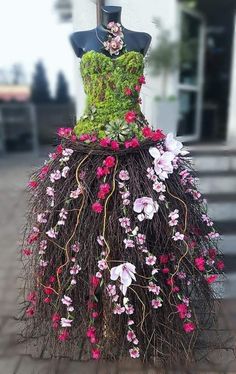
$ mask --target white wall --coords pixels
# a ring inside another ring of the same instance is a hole
[[[122,22],[125,27],[133,30],[146,32],[152,35],[152,47],[156,42],[157,30],[153,22],[153,17],[158,17],[161,21],[164,27],[171,31],[174,38],[178,38],[178,17],[177,0],[105,0],[106,5],[122,6]],[[92,28],[96,26],[96,7],[92,1],[86,0],[74,0],[74,25],[76,30],[82,30]],[[160,83],[158,79],[153,79],[146,71],[147,84],[143,89],[142,93],[143,103],[143,110],[147,118],[154,127],[158,125],[155,120],[155,106],[154,97],[160,94]],[[78,98],[78,116],[83,112],[84,98],[81,87],[82,85],[81,80],[77,78],[77,83],[79,86],[77,90]],[[176,75],[173,75],[169,80],[168,94],[177,96],[177,86]],[[76,74],[78,78],[79,73],[77,69]]]
[[[227,130],[228,128],[227,139],[228,143],[234,145],[235,147],[236,141],[236,17],[235,19],[234,37],[233,54],[232,63],[231,72],[232,70],[231,79],[231,88],[229,106],[228,123]]]

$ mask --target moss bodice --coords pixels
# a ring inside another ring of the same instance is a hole
[[[91,133],[95,133],[101,138],[105,136],[116,137],[113,133],[109,134],[110,128],[112,129],[121,127],[121,131],[128,124],[124,122],[124,116],[129,111],[135,111],[136,115],[141,115],[139,100],[139,89],[141,88],[139,80],[143,73],[144,65],[143,54],[133,51],[126,52],[115,59],[113,59],[101,53],[93,51],[88,51],[82,58],[80,66],[85,92],[87,95],[87,102],[84,115],[80,118],[75,128],[76,135]],[[138,132],[138,128],[136,124],[137,129],[133,127],[134,132]],[[127,93],[127,89],[130,89],[130,93]]]

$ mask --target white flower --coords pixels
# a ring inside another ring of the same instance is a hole
[[[179,141],[174,138],[173,133],[168,133],[165,140],[165,144],[166,150],[171,152],[175,155],[178,155],[181,151],[183,147],[183,144]]]
[[[71,323],[74,321],[72,320],[64,318],[61,318],[61,326],[64,327],[71,327]]]
[[[134,248],[135,246],[134,241],[130,239],[124,239],[123,241],[125,245],[125,248]]]
[[[180,234],[179,232],[176,232],[174,236],[172,237],[174,241],[179,241],[180,239],[180,241],[184,240],[184,234]]]
[[[82,268],[78,265],[74,265],[74,266],[70,268],[70,274],[73,275],[77,275],[81,269]]]
[[[41,213],[37,215],[37,222],[40,223],[47,223],[47,219],[44,217],[46,217],[46,213]]]
[[[154,168],[156,173],[159,177],[159,178],[163,180],[168,178],[168,174],[174,173],[173,172],[173,166],[172,162],[175,158],[175,154],[171,152],[165,152],[161,154],[161,152],[155,147],[150,147],[149,152],[154,159]]]
[[[46,190],[46,194],[51,197],[54,197],[54,192],[55,192],[53,188],[51,187],[47,187]]]
[[[72,304],[72,300],[69,296],[63,295],[65,296],[61,299],[62,303],[68,307]]]
[[[71,149],[67,148],[65,149],[64,149],[62,153],[64,157],[65,156],[71,156],[72,155],[74,151]]]
[[[97,239],[97,241],[100,246],[104,246],[104,240],[103,236],[98,236]]]
[[[58,234],[58,233],[55,229],[51,228],[50,230],[46,232],[46,235],[51,238],[56,238]]]
[[[147,197],[143,197],[135,200],[133,207],[133,209],[135,212],[140,214],[138,217],[138,218],[141,222],[144,218],[148,219],[152,219],[154,215],[158,211],[159,207],[158,203],[151,198]],[[143,219],[143,215],[144,213],[144,217]]]
[[[71,190],[70,196],[71,198],[76,199],[78,198],[81,193],[82,195],[82,188],[80,187],[79,186],[76,190],[72,191]]]
[[[134,265],[130,263],[127,262],[116,267],[113,267],[110,272],[110,276],[111,280],[116,281],[119,277],[120,279],[121,285],[125,287],[122,288],[122,292],[124,295],[125,297],[127,290],[127,288],[131,285],[132,281],[132,280],[136,280],[135,273],[136,273],[136,269]]]
[[[62,177],[65,178],[66,178],[70,169],[68,166],[65,166],[62,171]]]
[[[48,261],[40,260],[39,263],[40,266],[43,267],[47,267],[48,263]]]

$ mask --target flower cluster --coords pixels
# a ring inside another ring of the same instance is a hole
[[[100,214],[103,210],[103,201],[106,199],[110,192],[111,188],[110,184],[106,182],[107,177],[111,172],[111,170],[115,167],[116,161],[115,157],[111,156],[107,156],[104,160],[102,166],[97,168],[97,178],[99,179],[103,178],[103,183],[99,185],[99,190],[97,194],[97,201],[92,204],[92,210],[96,213]]]
[[[124,48],[124,36],[121,24],[114,22],[110,22],[107,26],[108,34],[109,32],[108,38],[109,39],[102,43],[106,51],[108,51],[111,56],[114,55],[119,55],[120,51]]]

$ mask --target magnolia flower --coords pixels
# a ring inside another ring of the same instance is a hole
[[[168,174],[174,173],[173,172],[173,165],[172,163],[175,157],[175,154],[171,152],[165,152],[161,154],[161,152],[155,147],[150,147],[149,152],[154,159],[154,168],[156,173],[159,177],[159,178],[163,180],[168,178]]]
[[[159,206],[158,203],[151,198],[147,197],[143,197],[135,200],[133,207],[133,210],[137,213],[139,213],[138,218],[141,221],[146,218],[147,219],[152,219],[154,215],[158,210]],[[143,215],[142,213],[143,211]]]
[[[72,324],[73,320],[64,318],[61,318],[61,326],[64,327],[71,327],[71,322]]]
[[[119,277],[122,287],[122,292],[124,295],[125,297],[127,290],[127,288],[131,285],[132,281],[132,280],[136,280],[135,273],[136,273],[136,269],[134,265],[130,263],[127,262],[116,267],[113,267],[110,272],[110,276],[111,280],[116,281]]]
[[[166,150],[171,152],[175,155],[178,155],[181,151],[182,147],[183,149],[183,144],[179,141],[175,139],[174,138],[173,133],[168,133],[165,140],[165,146]]]

